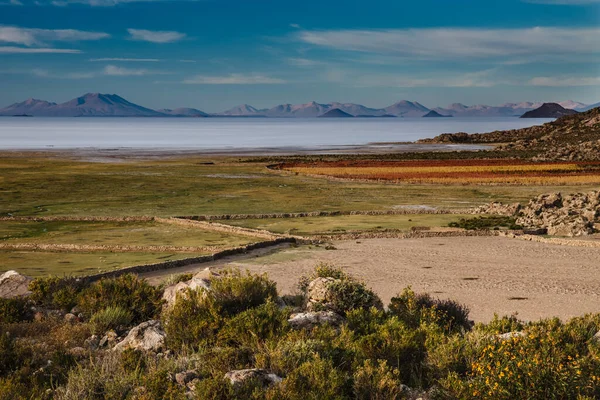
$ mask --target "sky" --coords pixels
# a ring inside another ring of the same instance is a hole
[[[378,108],[406,99],[432,107],[454,103],[499,105],[507,102],[576,100],[588,104],[600,102],[600,0],[369,0],[307,0],[301,1],[255,0],[0,0],[0,107],[32,97],[61,103],[88,92],[116,93],[133,102],[152,108],[192,107],[216,113],[246,102],[260,109],[284,103],[329,102],[352,102]]]

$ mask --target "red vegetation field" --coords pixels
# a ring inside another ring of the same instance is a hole
[[[350,179],[391,181],[401,183],[436,183],[459,184],[518,184],[522,185],[531,184],[541,185],[548,184],[554,185],[567,184],[587,184],[600,183],[600,162],[533,162],[513,160],[429,160],[407,161],[370,161],[347,161],[283,164],[279,167],[288,171],[305,174]]]

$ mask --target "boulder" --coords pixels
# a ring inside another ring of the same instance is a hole
[[[114,347],[117,341],[118,336],[115,332],[111,330],[112,331],[107,331],[104,336],[100,339],[98,346],[101,347],[110,347],[110,348]]]
[[[30,295],[31,293],[28,288],[29,283],[32,281],[32,278],[23,275],[13,270],[10,270],[0,275],[0,298],[11,298],[22,297]]]
[[[288,320],[288,323],[295,329],[311,329],[317,326],[325,324],[331,325],[336,327],[341,325],[344,321],[344,318],[331,311],[318,311],[316,312],[308,312],[292,314]]]
[[[129,348],[146,351],[151,351],[158,352],[164,347],[166,334],[162,328],[160,321],[154,320],[150,320],[139,325],[130,330],[126,337],[114,347],[114,351],[122,351]]]
[[[282,378],[265,370],[261,369],[244,369],[242,370],[236,370],[230,371],[225,374],[225,379],[228,379],[234,387],[243,385],[246,381],[251,380],[256,380],[265,387],[273,385],[281,382]]]
[[[211,280],[220,277],[220,275],[209,268],[206,268],[194,275],[189,281],[183,282],[168,286],[164,291],[163,296],[163,300],[165,301],[166,307],[170,307],[174,305],[178,293],[183,292],[188,289],[195,290],[201,289],[210,290],[210,284]]]
[[[84,345],[91,350],[97,350],[99,346],[99,342],[100,340],[97,335],[93,335],[84,341]]]
[[[307,309],[309,311],[316,311],[330,309],[332,308],[331,303],[334,299],[335,294],[332,287],[336,283],[341,280],[329,277],[319,277],[309,283],[307,293],[308,300]]]

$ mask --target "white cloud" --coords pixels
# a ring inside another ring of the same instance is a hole
[[[302,58],[288,58],[287,60],[288,64],[295,66],[302,67],[309,67],[321,65],[323,65],[326,63],[319,61],[310,59]]]
[[[596,4],[600,4],[600,0],[524,0],[525,2],[530,3],[540,4],[563,5],[583,5]]]
[[[68,6],[72,4],[80,4],[87,5],[93,7],[111,7],[121,5],[119,4],[138,3],[165,2],[178,1],[182,2],[187,1],[202,1],[200,0],[35,0],[34,4],[41,6],[51,5],[55,6],[64,7]]]
[[[176,42],[186,37],[186,34],[174,31],[154,31],[139,29],[133,29],[129,28],[128,31],[132,40],[145,41],[155,43],[169,43]]]
[[[470,29],[448,28],[407,29],[399,30],[344,30],[302,31],[294,35],[299,41],[317,46],[342,50],[424,60],[454,60],[495,58],[506,61],[510,57],[562,58],[577,55],[600,54],[600,46],[597,39],[600,35],[600,28],[563,28],[535,27],[524,29]]]
[[[97,32],[83,31],[71,29],[63,29],[53,30],[47,29],[25,28],[10,26],[0,25],[0,42],[10,43],[27,46],[42,46],[50,42],[73,42],[80,41],[99,40],[109,38],[109,34],[101,32]]]
[[[93,58],[88,60],[91,62],[105,62],[109,61],[122,62],[158,62],[162,60],[158,59],[150,59],[130,58]]]
[[[587,86],[591,86],[600,85],[600,77],[535,77],[530,80],[529,84],[533,86],[558,87],[566,87]]]
[[[293,23],[289,24],[289,26],[296,29],[300,29],[302,27],[298,24],[296,23]]]
[[[112,65],[107,65],[103,70],[103,75],[114,76],[142,76],[152,74],[152,72],[145,69],[133,69],[120,67]]]
[[[242,85],[265,84],[283,84],[287,82],[281,79],[255,74],[251,75],[237,74],[231,74],[227,76],[206,76],[198,75],[183,81],[183,83],[188,84],[223,85]]]
[[[28,48],[8,46],[0,46],[0,54],[51,54],[49,53],[58,54],[77,54],[82,52],[80,50],[72,49],[67,49],[45,48]]]

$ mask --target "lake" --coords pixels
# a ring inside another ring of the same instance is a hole
[[[209,150],[275,148],[293,148],[316,149],[329,146],[361,145],[376,142],[406,142],[434,136],[443,133],[454,133],[458,132],[479,133],[501,130],[515,129],[537,125],[550,121],[545,119],[495,118],[384,118],[338,119],[281,119],[247,118],[70,118],[4,117],[0,119],[0,149],[42,149],[109,148]]]

